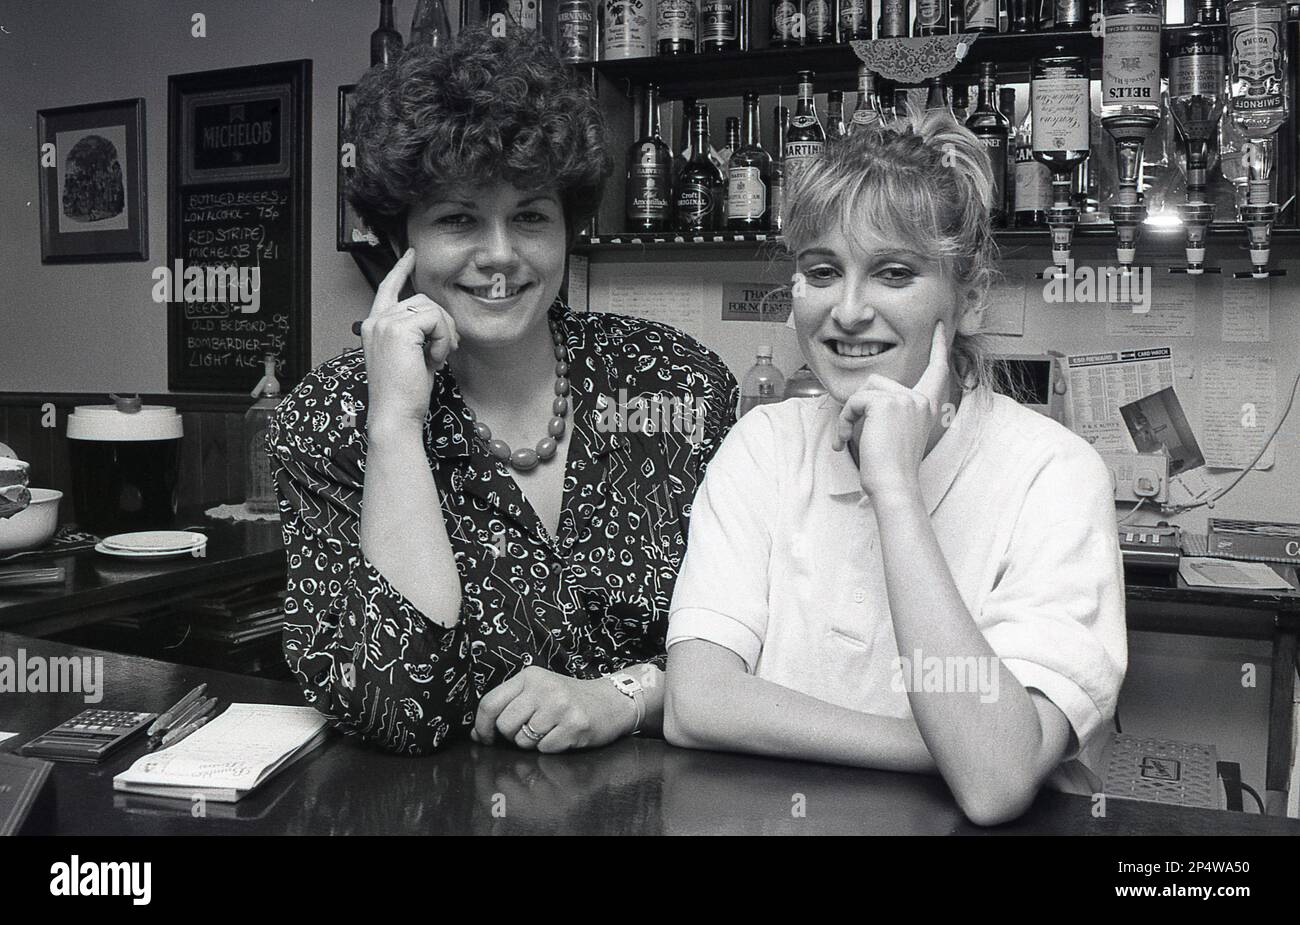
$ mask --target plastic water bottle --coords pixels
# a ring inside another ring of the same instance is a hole
[[[758,348],[755,365],[745,374],[741,387],[741,394],[738,416],[743,416],[756,405],[780,402],[784,399],[785,382],[784,375],[772,364],[772,348],[768,345],[763,345]]]

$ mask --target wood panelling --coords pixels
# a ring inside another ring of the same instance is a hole
[[[181,508],[243,501],[243,415],[252,402],[251,398],[223,395],[162,394],[141,396],[145,403],[175,406],[182,415],[184,434],[182,440],[179,491]],[[31,485],[59,490],[71,496],[71,467],[66,436],[67,416],[77,404],[105,404],[108,397],[98,394],[68,393],[28,393],[0,392],[0,441],[11,446],[20,457],[31,465]],[[42,409],[47,402],[55,405],[55,427],[42,427]],[[72,520],[71,502],[62,512],[63,520]]]

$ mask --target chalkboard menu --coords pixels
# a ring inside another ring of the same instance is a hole
[[[277,377],[289,387],[304,375],[309,361],[309,247],[306,223],[310,202],[308,153],[311,62],[303,60],[169,77],[169,261],[154,281],[167,287],[170,390],[248,392],[262,375],[263,357],[269,353],[277,356]]]

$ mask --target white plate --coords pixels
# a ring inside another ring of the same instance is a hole
[[[111,549],[133,552],[168,552],[192,549],[197,544],[205,543],[207,538],[204,534],[186,531],[146,531],[113,535],[103,539],[102,544]]]
[[[206,537],[204,541],[182,549],[154,551],[135,551],[118,549],[106,546],[101,542],[94,547],[96,551],[111,556],[138,559],[146,559],[161,558],[191,555],[206,549]]]

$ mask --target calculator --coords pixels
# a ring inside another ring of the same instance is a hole
[[[157,717],[156,713],[92,709],[83,712],[23,745],[20,751],[22,755],[60,761],[88,763],[100,762],[141,732]]]

